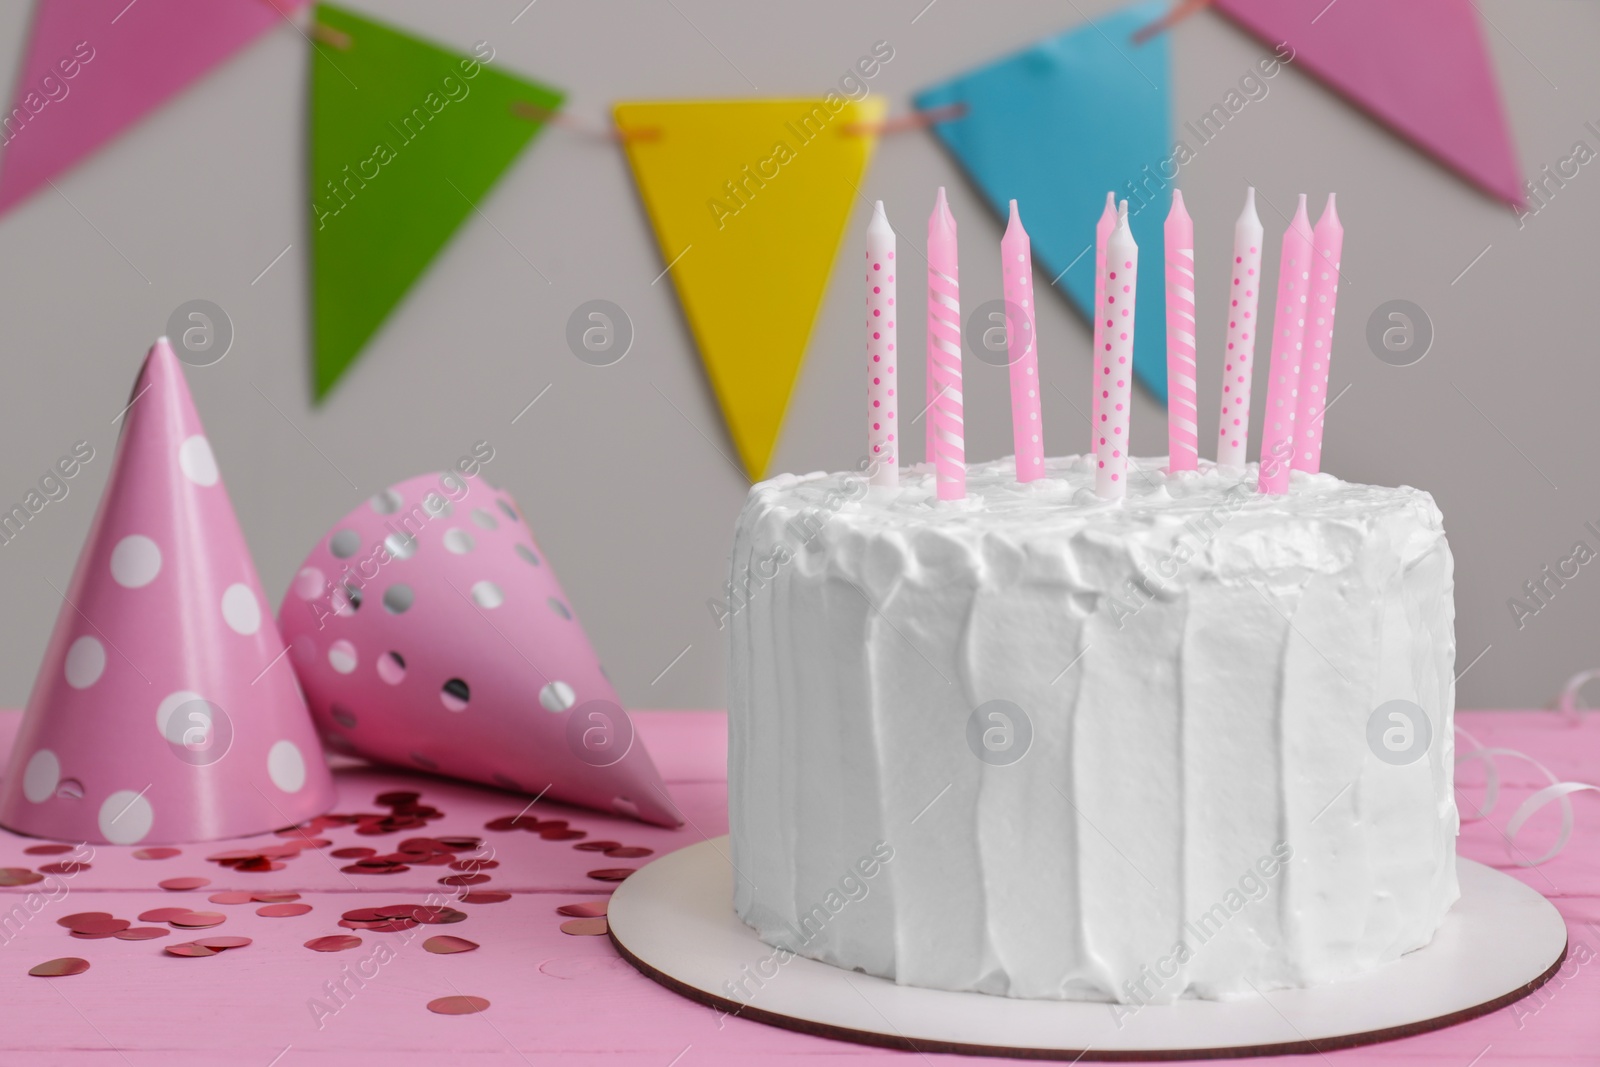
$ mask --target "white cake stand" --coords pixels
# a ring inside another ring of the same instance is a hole
[[[1469,860],[1458,860],[1462,895],[1430,945],[1363,977],[1312,989],[1283,990],[1226,1002],[1191,1000],[1147,1006],[1119,1026],[1106,1003],[1028,1000],[912,987],[794,956],[746,1002],[731,997],[724,984],[773,953],[734,913],[726,836],[662,856],[622,882],[608,905],[611,937],[621,954],[645,975],[680,994],[738,1017],[826,1037],[913,1051],[1074,1060],[1162,1060],[1318,1052],[1411,1036],[1486,1014],[1527,995],[1551,977],[1566,956],[1567,934],[1564,921],[1548,900],[1509,876]]]

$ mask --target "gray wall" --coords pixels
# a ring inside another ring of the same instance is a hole
[[[498,449],[488,473],[521,500],[626,701],[636,706],[720,706],[725,654],[704,602],[717,592],[744,483],[717,451],[731,452],[669,284],[650,284],[663,267],[620,151],[604,140],[552,129],[508,171],[475,220],[464,227],[327,404],[308,405],[305,137],[306,42],[286,25],[0,222],[0,504],[9,507],[79,437],[101,450],[97,460],[0,555],[0,705],[24,701],[59,603],[46,579],[64,588],[109,467],[117,415],[144,349],[180,302],[203,296],[227,309],[238,335],[226,360],[188,375],[269,593],[283,591],[310,542],[358,499],[403,476],[446,465],[482,437]],[[1599,663],[1600,563],[1588,566],[1519,632],[1505,602],[1544,566],[1566,556],[1600,511],[1594,490],[1594,243],[1600,212],[1600,165],[1590,165],[1525,226],[1291,68],[1186,169],[1182,182],[1199,237],[1203,359],[1215,360],[1225,251],[1246,180],[1283,208],[1297,191],[1337,190],[1348,235],[1334,389],[1352,386],[1331,413],[1324,467],[1348,479],[1425,486],[1439,499],[1456,553],[1461,665],[1492,646],[1461,682],[1462,707],[1544,704],[1570,672]],[[503,64],[570,90],[570,113],[600,123],[614,99],[804,94],[822,91],[879,38],[897,50],[874,86],[900,109],[916,88],[1072,24],[1106,3],[1033,0],[1005,5],[940,0],[913,22],[926,0],[755,5],[708,0],[584,3],[541,0],[511,24],[525,0],[350,0],[351,5],[462,49],[487,38]],[[1600,6],[1546,1],[1482,0],[1521,159],[1530,173],[1600,139],[1582,124],[1600,117]],[[774,471],[845,467],[861,454],[859,299],[853,272],[836,271],[773,465]],[[967,299],[999,296],[998,226],[929,136],[913,132],[882,143],[865,185],[915,237],[935,184],[946,183],[961,223]],[[1208,12],[1175,32],[1177,120],[1208,110],[1266,49]],[[567,352],[562,329],[574,306],[600,296],[624,306],[638,330],[633,351],[616,367],[593,369]],[[1377,305],[1398,297],[1420,303],[1438,331],[1431,353],[1415,367],[1386,367],[1367,350],[1362,327]],[[1040,306],[1043,372],[1078,399],[1087,381],[1087,332],[1062,300]],[[1010,447],[1004,371],[969,362],[969,456],[993,458]],[[0,86],[13,84],[30,4],[0,8]],[[1044,413],[1052,452],[1075,450],[1086,429],[1070,405],[1046,389]],[[1163,414],[1141,397],[1133,417],[1138,451],[1164,452]],[[609,439],[593,430],[600,405],[625,432]],[[1215,373],[1205,373],[1202,411],[1215,412]],[[907,316],[906,348],[920,350],[920,325]],[[513,426],[512,419],[547,384],[551,390]],[[1283,220],[1264,207],[1273,247]]]

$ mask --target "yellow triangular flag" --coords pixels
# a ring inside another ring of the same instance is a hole
[[[614,109],[639,189],[734,442],[752,480],[765,473],[836,254],[858,194],[886,104],[875,97],[852,103],[834,94],[826,99],[622,103]]]

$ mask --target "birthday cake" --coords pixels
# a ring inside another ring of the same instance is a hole
[[[1325,473],[1294,472],[1286,494],[1258,493],[1256,466],[1165,473],[1165,459],[1132,459],[1122,500],[1097,498],[1093,458],[1048,459],[1044,478],[1019,484],[1011,459],[967,466],[965,498],[938,502],[930,466],[902,469],[898,488],[870,488],[862,473],[783,475],[754,486],[738,521],[724,621],[730,632],[730,823],[736,911],[784,961],[793,953],[911,985],[1021,997],[1113,1001],[1121,1013],[1183,997],[1216,998],[1325,983],[1366,972],[1430,942],[1457,894],[1452,742],[1454,635],[1452,560],[1439,511],[1426,491],[1352,484]],[[752,1000],[761,981],[748,975],[731,980],[729,995]]]

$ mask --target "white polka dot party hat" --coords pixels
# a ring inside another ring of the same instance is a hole
[[[164,337],[151,349],[133,389],[109,481],[62,605],[0,789],[0,824],[27,835],[114,844],[192,842],[268,832],[327,812],[335,799],[331,777],[220,474],[176,357]]]
[[[338,522],[310,553],[280,608],[280,623],[315,720],[330,748],[371,759],[673,826],[682,822],[643,743],[639,740],[560,585],[511,496],[484,481],[478,461],[467,457],[453,471],[416,476],[375,495]]]

